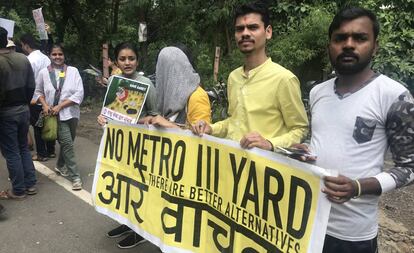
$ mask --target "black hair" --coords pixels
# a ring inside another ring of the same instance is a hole
[[[270,26],[270,17],[268,8],[267,4],[263,1],[258,1],[253,3],[245,4],[241,5],[236,8],[234,14],[234,24],[236,23],[236,19],[241,16],[243,16],[252,13],[256,13],[261,15],[261,20],[263,21],[265,29],[269,24]]]
[[[377,40],[380,30],[380,26],[376,16],[374,13],[367,9],[359,7],[355,7],[349,6],[351,7],[346,7],[342,9],[336,14],[331,23],[329,27],[329,38],[331,38],[332,33],[340,27],[342,23],[346,21],[350,21],[361,17],[368,17],[372,22],[373,27],[374,39]]]
[[[8,43],[7,35],[8,33],[6,29],[2,27],[0,27],[0,48],[6,48]]]
[[[48,51],[50,56],[50,53],[51,55],[53,49],[56,48],[62,49],[61,50],[64,54],[64,48],[62,44],[56,43],[51,45],[50,46]]]
[[[191,49],[184,44],[180,42],[170,45],[176,47],[182,51],[187,57],[194,70],[197,72],[196,67],[196,63],[195,63],[193,55]]]
[[[115,61],[117,61],[119,53],[124,49],[129,49],[133,51],[136,55],[137,59],[138,62],[138,51],[135,45],[129,42],[122,42],[118,44],[117,44],[114,50],[115,57]]]
[[[40,49],[40,46],[38,41],[30,34],[25,34],[21,36],[20,41],[22,43],[27,44],[30,48],[35,49]]]

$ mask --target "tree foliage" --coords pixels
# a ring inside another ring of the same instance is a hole
[[[54,40],[64,43],[69,63],[83,69],[89,64],[101,66],[101,44],[108,41],[112,47],[118,43],[125,40],[137,42],[138,22],[146,22],[148,29],[148,41],[140,44],[140,67],[148,74],[154,73],[156,55],[162,47],[177,42],[182,42],[190,47],[196,57],[197,67],[205,86],[214,85],[212,79],[215,46],[220,46],[222,50],[219,78],[225,80],[232,69],[242,65],[242,56],[235,46],[232,14],[236,5],[248,1],[242,0],[112,0],[0,0],[0,17],[16,20],[15,39],[25,32],[36,33],[31,10],[42,7],[46,22],[52,27]],[[268,54],[277,62],[295,72],[303,83],[309,80],[322,80],[330,70],[326,54],[327,36],[327,29],[333,15],[338,9],[346,5],[361,5],[367,7],[377,13],[381,24],[380,44],[382,48],[375,60],[375,68],[384,73],[407,84],[412,89],[414,85],[413,80],[414,68],[413,63],[414,25],[414,0],[350,0],[346,1],[298,0],[280,0],[276,1],[267,1],[270,7],[273,30],[273,38],[268,45]],[[95,87],[93,83],[86,84]]]

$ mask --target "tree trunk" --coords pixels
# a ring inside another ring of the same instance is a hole
[[[140,53],[139,57],[140,61],[139,60],[140,65],[140,69],[145,69],[148,59],[148,39],[147,37],[147,41],[139,43],[139,47]],[[146,23],[146,18],[148,10],[147,6],[141,6],[137,8],[137,28],[139,27],[139,23],[143,22]],[[138,38],[135,39],[138,41]]]
[[[112,29],[111,29],[113,34],[118,32],[118,20],[119,14],[120,0],[113,0],[113,18]]]

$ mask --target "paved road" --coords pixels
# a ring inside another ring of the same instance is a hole
[[[6,211],[0,215],[0,253],[80,253],[133,252],[138,253],[161,252],[148,242],[131,249],[118,249],[116,244],[119,239],[107,238],[105,233],[119,224],[105,216],[98,214],[91,205],[83,200],[90,201],[89,193],[91,190],[98,146],[84,138],[78,137],[75,141],[75,149],[83,181],[85,190],[74,195],[65,179],[59,177],[52,171],[56,162],[56,158],[43,163],[35,162],[35,166],[42,172],[37,171],[39,193],[22,201],[0,200]],[[0,156],[0,190],[6,189],[10,187],[4,158]]]

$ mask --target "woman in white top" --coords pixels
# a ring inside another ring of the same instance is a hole
[[[62,45],[52,45],[50,52],[51,65],[45,68],[40,71],[36,81],[35,99],[41,103],[44,115],[58,115],[58,139],[60,146],[60,151],[59,156],[55,170],[63,176],[68,177],[72,180],[72,190],[82,190],[82,183],[78,167],[76,163],[74,149],[73,145],[76,134],[76,130],[80,114],[80,110],[79,106],[83,99],[84,93],[82,80],[78,70],[74,67],[65,65],[65,57]]]

